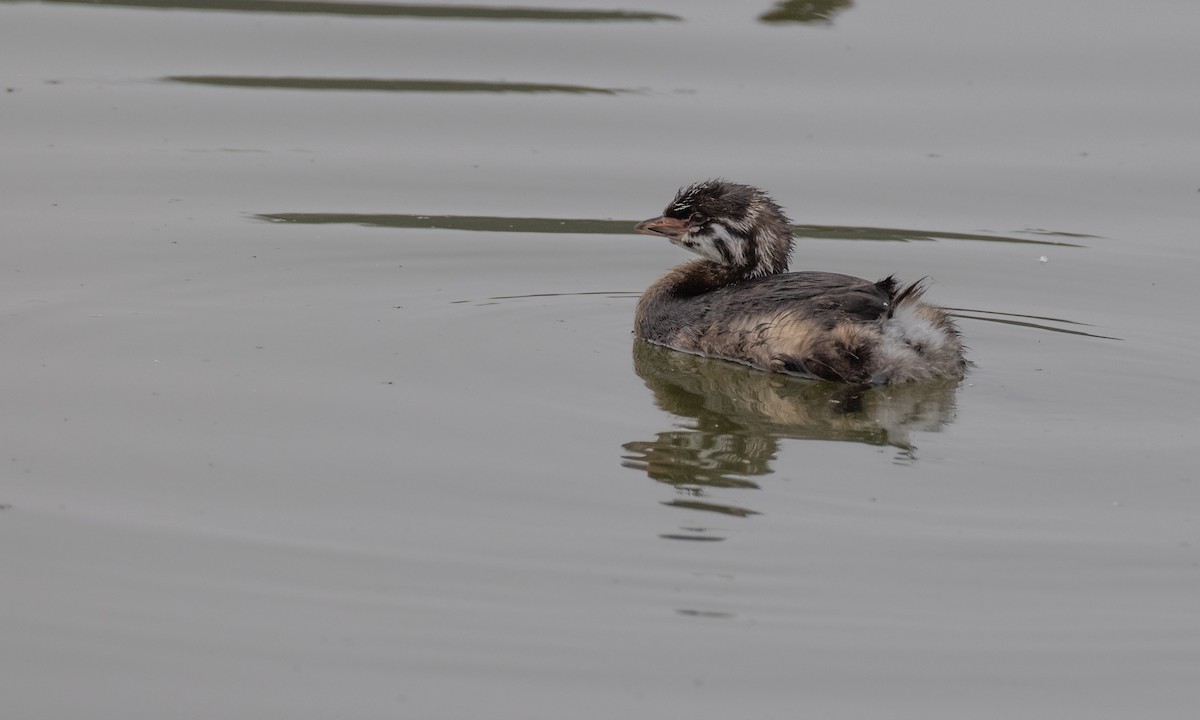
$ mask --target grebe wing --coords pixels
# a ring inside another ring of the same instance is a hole
[[[718,314],[757,314],[765,311],[786,312],[794,319],[810,319],[822,322],[853,321],[862,322],[877,322],[887,317],[891,310],[891,301],[895,283],[891,278],[877,282],[838,273],[808,271],[773,275],[725,287],[710,293],[706,298],[711,312]]]

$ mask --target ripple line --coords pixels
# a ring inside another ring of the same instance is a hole
[[[306,0],[42,0],[47,3],[168,10],[195,10],[229,12],[308,14],[428,19],[515,21],[614,22],[680,21],[682,17],[664,13],[638,11],[458,5],[346,2],[325,2]]]
[[[306,224],[355,224],[374,227],[464,230],[464,231],[622,235],[633,234],[633,226],[639,221],[604,219],[489,216],[361,213],[263,213],[251,215],[255,219],[272,222]],[[816,225],[793,225],[793,232],[799,237],[818,239],[905,242],[947,240],[1026,244],[1045,246],[1083,248],[1087,246],[1077,243],[996,235],[890,228]]]
[[[634,90],[563,84],[473,81],[430,79],[382,79],[360,78],[296,77],[193,75],[163,76],[162,81],[222,87],[286,90],[430,93],[523,93],[598,94],[611,95],[639,92]]]

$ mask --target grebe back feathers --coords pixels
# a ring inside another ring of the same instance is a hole
[[[662,236],[702,257],[673,268],[642,295],[636,311],[635,334],[642,339],[681,351],[745,363],[761,369],[853,383],[882,384],[962,376],[965,365],[959,332],[944,310],[922,301],[923,280],[901,288],[892,276],[876,282],[831,272],[786,272],[792,248],[791,226],[783,211],[763,190],[720,180],[706,180],[681,188],[661,216],[637,224],[637,232]]]

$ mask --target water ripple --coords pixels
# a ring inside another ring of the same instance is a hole
[[[252,215],[255,219],[272,222],[304,224],[354,224],[375,227],[465,230],[465,231],[580,234],[632,234],[637,220],[449,215],[346,213],[263,213]],[[946,240],[1025,244],[1061,247],[1087,247],[1080,243],[989,234],[891,228],[817,225],[792,225],[793,231],[799,237],[818,239],[857,240],[904,242]],[[1071,234],[1073,238],[1086,236]]]
[[[1089,324],[1060,318],[964,308],[946,307],[953,317],[958,318],[998,323],[1042,330],[1058,333],[1088,337],[1097,339],[1118,340],[1123,340],[1123,338],[1102,335],[1081,330],[1057,327],[1045,323],[1048,322],[1085,327],[1093,327]],[[1035,319],[1046,322],[1033,322]]]
[[[42,0],[47,3],[61,4],[173,10],[197,10],[231,12],[301,14],[431,19],[518,21],[610,22],[681,21],[679,16],[655,12],[611,10],[518,7],[498,7],[463,5],[345,2],[328,2],[297,0]]]
[[[564,84],[504,82],[428,79],[386,79],[364,78],[240,76],[202,75],[165,76],[162,81],[223,87],[268,89],[338,91],[452,93],[528,93],[604,94],[635,93],[639,91],[628,89],[595,87]]]

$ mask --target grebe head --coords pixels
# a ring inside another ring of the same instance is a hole
[[[759,277],[786,271],[791,249],[791,228],[780,207],[765,193],[757,188],[716,179],[697,182],[680,189],[661,216],[639,223],[634,229],[643,234],[664,236],[677,245],[693,252],[708,260],[738,270],[748,278]]]

